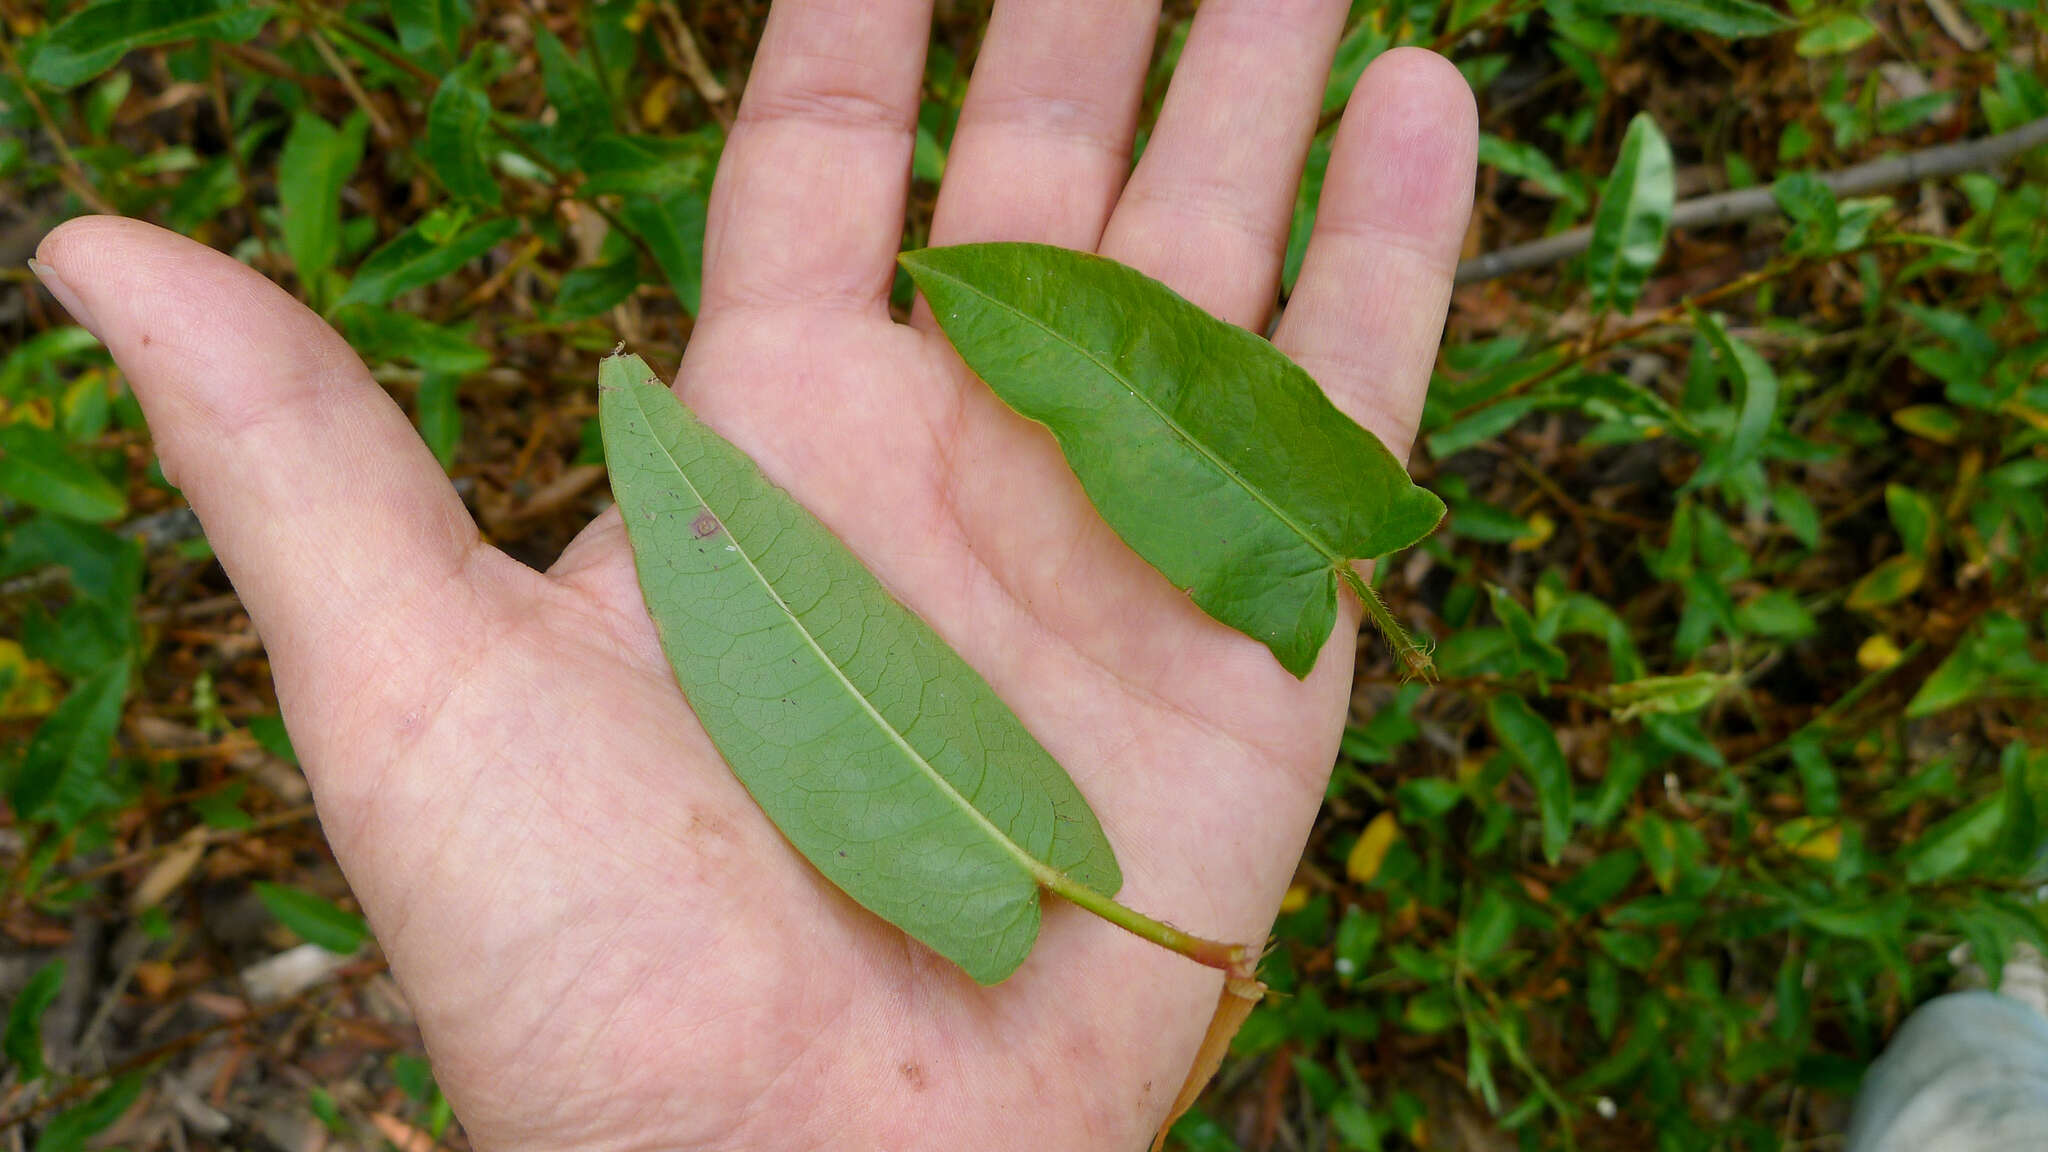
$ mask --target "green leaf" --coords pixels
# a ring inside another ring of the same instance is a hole
[[[1958,812],[1930,827],[1903,851],[1905,878],[1909,884],[1919,885],[1947,879],[1965,870],[1982,851],[1997,842],[2005,821],[2005,795],[2002,791]]]
[[[30,80],[52,88],[68,88],[94,78],[118,63],[125,54],[141,48],[189,40],[207,40],[239,43],[255,36],[269,20],[275,9],[234,0],[111,0],[86,7],[54,26],[28,66]]]
[[[1603,702],[1614,710],[1617,719],[1627,720],[1645,716],[1681,714],[1699,711],[1728,691],[1739,681],[1739,677],[1729,673],[1695,672],[1676,675],[1643,677],[1609,686],[1604,693]]]
[[[423,221],[390,240],[367,257],[335,306],[342,307],[356,303],[383,305],[405,293],[437,281],[471,262],[519,231],[518,220],[502,219],[479,224],[443,241],[433,238],[433,221]]]
[[[1540,817],[1542,849],[1548,862],[1557,864],[1569,839],[1572,826],[1573,788],[1569,769],[1553,729],[1520,696],[1498,695],[1488,702],[1487,716],[1498,743],[1522,769],[1536,789]]]
[[[545,92],[556,113],[555,130],[571,141],[582,143],[608,130],[611,122],[610,111],[604,91],[595,74],[578,56],[572,55],[554,35],[543,26],[535,25],[535,40],[542,68]]]
[[[10,791],[10,802],[19,818],[48,820],[67,830],[116,797],[109,780],[111,751],[129,683],[130,667],[127,660],[116,660],[74,687],[64,701],[46,717],[30,739]]]
[[[1779,393],[1779,381],[1769,363],[1748,343],[1732,335],[1718,317],[1710,313],[1695,313],[1696,325],[1719,354],[1723,369],[1736,387],[1740,407],[1736,423],[1721,461],[1724,470],[1746,462],[1758,455],[1775,420]]]
[[[1817,631],[1816,620],[1795,594],[1785,589],[1775,588],[1740,605],[1736,612],[1737,624],[1747,633],[1786,640],[1806,639]]]
[[[580,151],[580,161],[588,179],[580,191],[586,196],[615,195],[648,197],[656,200],[681,192],[705,194],[720,152],[720,138],[712,131],[702,130],[678,137],[607,134],[591,139]]]
[[[1430,532],[1444,516],[1441,500],[1412,484],[1400,461],[1370,433],[1339,412],[1310,377],[1260,337],[1208,315],[1155,280],[1100,257],[1035,244],[984,244],[925,250],[900,257],[957,350],[1008,405],[1050,428],[1093,503],[1120,537],[1212,616],[1266,644],[1289,672],[1305,677],[1333,629],[1339,578],[1354,587],[1383,629],[1398,630],[1349,563],[1405,548]]]
[[[480,371],[490,365],[490,354],[473,342],[466,325],[460,328],[439,326],[411,312],[354,305],[337,310],[331,318],[360,355],[373,364],[381,360],[409,361],[428,372],[462,376]]]
[[[641,263],[637,251],[628,251],[618,259],[603,264],[572,269],[562,278],[551,312],[554,318],[564,321],[580,320],[606,311],[627,299],[640,284]]]
[[[692,189],[672,193],[657,199],[629,196],[621,207],[622,220],[646,243],[675,293],[678,303],[693,315],[701,308],[702,248],[708,203],[702,192]]]
[[[461,418],[457,395],[459,377],[435,372],[422,379],[416,400],[417,422],[421,437],[445,471],[450,466],[461,437]]]
[[[1729,39],[1771,34],[1790,26],[1790,20],[1772,8],[1750,0],[1586,0],[1585,9],[1599,14],[1646,16],[1672,25]]]
[[[36,1152],[81,1152],[90,1138],[114,1124],[134,1105],[148,1082],[146,1073],[136,1072],[120,1078],[89,1100],[56,1116],[45,1125],[34,1147]]]
[[[368,119],[359,111],[337,129],[310,110],[301,111],[294,121],[278,161],[278,191],[284,245],[298,275],[303,294],[318,308],[324,303],[326,277],[340,256],[342,245],[340,203],[342,191],[362,158]]]
[[[1649,113],[1638,113],[1630,123],[1616,163],[1602,189],[1599,207],[1594,219],[1587,264],[1593,306],[1596,312],[1629,311],[1638,299],[1650,274],[1661,259],[1675,199],[1675,167],[1669,145]]]
[[[1889,558],[1867,572],[1851,587],[1844,604],[1854,611],[1868,611],[1897,602],[1917,591],[1924,578],[1926,565],[1922,557],[1915,555],[1897,555]]]
[[[29,423],[0,425],[0,496],[73,520],[101,523],[121,518],[126,512],[125,495],[87,462],[72,453],[58,434]]]
[[[470,21],[470,14],[465,0],[388,0],[392,22],[402,48],[433,70],[443,70],[459,58],[461,34]]]
[[[1936,404],[1924,404],[1904,407],[1893,411],[1891,418],[1896,426],[1913,435],[1943,445],[1953,444],[1960,438],[1963,427],[1961,418],[1954,408]]]
[[[2026,693],[2048,694],[2048,665],[2036,661],[2030,656],[2028,630],[2022,621],[2002,611],[1988,611],[1920,687],[1905,709],[1908,718],[1921,718],[1985,696]]]
[[[795,848],[852,898],[952,960],[983,984],[1001,981],[1023,962],[1038,934],[1040,885],[1057,872],[1103,894],[1122,885],[1112,850],[1080,791],[987,684],[924,623],[893,599],[844,546],[740,452],[701,423],[634,356],[605,359],[600,378],[600,414],[614,492],[625,519],[649,610],[686,698],[732,769]]]
[[[259,900],[279,923],[306,941],[339,955],[353,954],[369,936],[369,929],[361,917],[345,911],[326,899],[297,888],[259,882],[254,887]]]
[[[1795,50],[1802,57],[1818,57],[1843,54],[1859,48],[1877,35],[1877,28],[1867,19],[1852,12],[1841,12],[1826,17],[1805,29],[1796,41]]]
[[[1899,534],[1906,553],[1913,556],[1928,556],[1937,542],[1934,529],[1937,514],[1932,500],[1907,486],[1894,483],[1886,485],[1885,496],[1888,512]]]
[[[491,104],[487,95],[467,69],[452,73],[443,79],[428,110],[427,132],[421,151],[451,196],[495,208],[501,201],[501,191],[490,166]]]
[[[1817,547],[1821,538],[1823,527],[1818,509],[1804,492],[1794,485],[1781,483],[1773,487],[1771,494],[1772,507],[1778,519],[1793,536],[1809,549]]]
[[[4,1037],[4,1056],[17,1069],[21,1081],[33,1081],[47,1074],[41,1031],[42,1017],[61,991],[66,967],[61,958],[44,963],[30,978],[9,1008]]]

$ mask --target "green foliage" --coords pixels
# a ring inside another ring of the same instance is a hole
[[[253,887],[262,904],[281,924],[306,941],[341,955],[353,954],[368,939],[369,929],[361,917],[345,911],[326,899],[301,889],[269,883],[258,883]]]
[[[1025,960],[1039,932],[1039,890],[1054,873],[1107,897],[1122,885],[1113,850],[1074,783],[987,684],[925,624],[895,601],[843,544],[734,448],[697,420],[637,357],[613,356],[602,367],[600,404],[608,462],[651,616],[685,694],[728,764],[792,844],[849,896],[951,959],[982,983],[1000,982]],[[820,792],[852,797],[889,796],[889,804],[813,802]],[[735,679],[735,661],[754,671]]]
[[[1567,268],[1461,290],[1414,467],[1449,508],[1445,526],[1376,585],[1400,618],[1434,635],[1441,682],[1405,684],[1376,652],[1265,975],[1280,993],[1254,1013],[1222,1091],[1179,1126],[1179,1147],[1236,1150],[1247,1118],[1276,1100],[1302,1146],[1405,1151],[1441,1135],[1451,1067],[1456,1121],[1502,1128],[1496,1143],[1548,1149],[1760,1150],[1810,1145],[1910,1006],[1957,980],[1957,945],[1992,976],[2021,941],[2041,942],[2048,748],[2048,173],[2037,150],[2000,170],[1838,198],[1821,172],[2048,117],[2028,5],[1955,0],[1968,51],[1920,12],[1796,0],[1546,0],[1354,4],[1323,106],[1339,110],[1364,67],[1396,44],[1433,44],[1475,85],[1484,134],[1479,243],[1484,249],[1586,224],[1603,232],[1599,251]],[[102,204],[232,250],[321,308],[405,403],[488,517],[551,481],[550,467],[601,461],[585,365],[617,330],[674,346],[697,306],[708,188],[732,108],[713,106],[677,75],[657,8],[624,1],[520,11],[465,0],[377,0],[336,6],[106,0],[33,6],[9,24],[17,67],[0,71],[0,195],[51,219]],[[178,598],[228,590],[202,549],[138,540],[143,524],[180,502],[150,464],[138,408],[91,338],[40,309],[0,349],[0,782],[24,847],[7,863],[24,913],[112,901],[80,861],[102,859],[121,828],[243,830],[277,810],[255,778],[175,760],[136,737],[135,719],[173,717],[288,759],[290,745],[262,689],[196,661]],[[964,92],[972,5],[934,42],[912,160],[919,245]],[[1673,192],[1767,186],[1785,217],[1648,236],[1662,201],[1641,162],[1667,132]],[[42,1148],[78,1148],[136,1098],[143,1077],[82,1087],[86,1103],[42,1122]],[[1318,127],[1289,230],[1282,284],[1292,287],[1315,222],[1335,115]],[[363,940],[359,919],[293,907],[276,914],[306,939]],[[1145,113],[1154,112],[1185,29],[1172,15]],[[11,1013],[6,1054],[24,1069],[32,998]],[[1346,869],[1369,826],[1383,849],[1370,873]],[[736,44],[712,66],[730,82],[746,57]],[[202,725],[201,672],[221,682]]]

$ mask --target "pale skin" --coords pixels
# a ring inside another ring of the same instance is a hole
[[[406,418],[335,332],[255,271],[192,242],[139,223],[92,217],[56,229],[39,250],[57,297],[110,347],[143,404],[167,473],[184,490],[261,632],[327,835],[417,1015],[441,1084],[477,1145],[490,1149],[1140,1149],[1175,1096],[1214,1007],[1222,976],[1054,901],[1033,956],[1006,984],[986,989],[841,897],[778,837],[707,743],[657,648],[615,512],[601,516],[542,574],[488,547]],[[782,0],[772,15],[717,177],[706,247],[704,305],[676,385],[683,398],[807,506],[978,669],[1080,784],[1118,850],[1128,904],[1214,939],[1262,941],[1309,832],[1347,709],[1358,607],[1350,601],[1315,673],[1298,683],[1260,645],[1214,624],[1123,546],[1092,511],[1047,434],[1008,412],[965,370],[926,317],[896,325],[886,307],[903,214],[930,0]],[[1262,328],[1270,313],[1299,172],[1347,8],[1346,0],[1206,0],[1141,164],[1128,163],[1158,6],[1135,0],[1014,0],[996,5],[950,159],[931,241],[1030,240],[1095,251],[1141,268],[1227,320]],[[1275,341],[1399,454],[1412,441],[1469,213],[1476,132],[1472,97],[1456,71],[1435,55],[1402,50],[1374,63],[1344,114],[1312,248]]]

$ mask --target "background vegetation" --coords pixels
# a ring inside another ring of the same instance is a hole
[[[1914,1004],[2043,941],[2048,835],[2048,185],[2043,152],[1845,200],[1812,177],[1876,157],[2020,130],[2048,118],[2048,45],[2039,1],[1418,0],[1355,4],[1294,232],[1298,260],[1336,112],[1365,62],[1394,43],[1429,43],[1458,61],[1479,95],[1485,133],[1473,257],[1598,220],[1592,253],[1460,289],[1414,468],[1452,507],[1447,528],[1379,573],[1394,609],[1437,643],[1438,683],[1404,683],[1379,643],[1362,645],[1356,715],[1266,969],[1279,994],[1251,1018],[1216,1088],[1175,1133],[1183,1149],[1782,1149],[1832,1146],[1862,1068]],[[761,0],[460,1],[3,0],[0,39],[0,733],[0,994],[10,998],[0,1119],[15,1147],[461,1147],[405,1013],[317,835],[251,626],[154,458],[136,407],[106,355],[35,290],[21,263],[49,226],[86,209],[146,217],[237,254],[331,318],[408,407],[494,543],[543,567],[607,496],[594,426],[594,360],[621,338],[654,354],[688,340],[707,184],[767,7]],[[919,244],[986,10],[942,2],[927,81],[906,247]],[[1769,215],[1662,232],[1671,200],[1768,184]],[[1192,6],[1171,3],[1151,99],[1163,91]]]

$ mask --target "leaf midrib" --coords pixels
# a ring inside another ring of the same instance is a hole
[[[819,659],[877,726],[886,733],[895,746],[979,827],[1022,865],[1037,884],[1044,886],[1062,878],[1056,870],[1021,847],[953,786],[873,705],[829,655],[754,562],[750,554],[719,515],[720,524],[736,555],[746,564],[750,572]],[[688,474],[667,443],[657,433],[653,440],[700,506],[711,510],[710,503]],[[655,426],[638,394],[633,399],[651,432]],[[685,419],[696,419],[695,415],[685,412]]]
[[[966,280],[940,272],[942,276],[991,305],[1028,323],[1071,350],[1119,383],[1180,440],[1257,502],[1326,559],[1333,570],[1353,559],[1305,528],[1228,463],[1197,439],[1131,380],[1085,347],[1038,318],[982,290]]]

